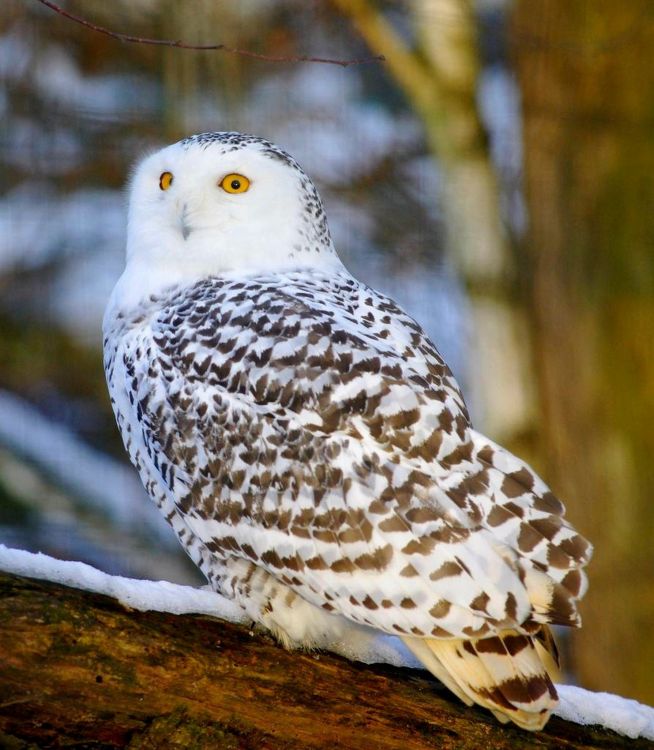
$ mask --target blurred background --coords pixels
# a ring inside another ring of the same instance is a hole
[[[95,24],[130,35],[183,40],[191,44],[221,43],[271,56],[306,55],[347,59],[383,54],[387,61],[343,67],[327,64],[262,61],[241,55],[122,43],[66,19],[34,0],[3,0],[0,14],[0,543],[90,563],[110,573],[202,583],[126,462],[108,402],[102,369],[100,325],[104,305],[124,263],[125,181],[133,162],[147,152],[196,131],[236,129],[265,136],[294,154],[320,187],[338,251],[356,276],[394,297],[425,326],[461,382],[476,426],[530,461],[565,501],[570,519],[595,544],[582,630],[566,642],[568,676],[584,686],[654,703],[654,7],[650,0],[410,0],[401,3],[379,0],[68,0],[63,7]]]

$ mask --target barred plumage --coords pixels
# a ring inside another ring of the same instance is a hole
[[[526,464],[473,430],[455,378],[418,324],[387,298],[353,279],[335,255],[317,191],[295,161],[275,146],[255,137],[216,133],[196,136],[150,157],[136,173],[131,203],[127,266],[105,316],[105,367],[114,410],[128,451],[149,492],[213,587],[238,601],[252,617],[290,645],[312,646],[332,631],[347,639],[347,628],[366,627],[401,636],[423,664],[465,701],[485,705],[501,718],[531,729],[542,727],[557,699],[542,652],[554,652],[546,624],[579,625],[576,603],[583,594],[590,547],[563,518],[563,506]],[[217,183],[231,171],[247,176],[252,188],[243,195],[222,195]],[[160,194],[157,179],[164,170],[175,174],[172,195]]]

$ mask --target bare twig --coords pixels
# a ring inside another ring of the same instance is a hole
[[[49,0],[36,0],[52,10],[68,19],[94,31],[124,42],[150,45],[165,46],[184,49],[206,51],[222,51],[268,62],[288,62],[292,63],[307,62],[337,65],[343,67],[374,62],[381,62],[385,60],[384,55],[377,55],[363,58],[351,59],[339,59],[304,56],[277,56],[264,54],[242,49],[229,47],[223,44],[194,45],[178,40],[153,39],[129,35],[113,31],[95,24],[83,18],[69,12]]]

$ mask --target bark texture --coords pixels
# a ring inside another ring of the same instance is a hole
[[[246,628],[203,617],[129,611],[111,598],[44,582],[0,573],[0,747],[16,749],[62,747],[125,748],[202,748],[243,750],[360,748],[422,750],[534,748],[539,750],[567,748],[652,748],[647,740],[627,740],[603,729],[583,727],[552,718],[545,731],[534,735],[511,726],[502,726],[482,710],[466,708],[423,673],[389,667],[359,665],[330,654],[315,655],[284,651],[267,637],[251,634]]]

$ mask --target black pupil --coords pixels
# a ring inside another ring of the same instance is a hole
[[[241,186],[241,182],[237,179],[233,179],[230,184],[231,184],[231,188],[234,190],[238,190]]]

